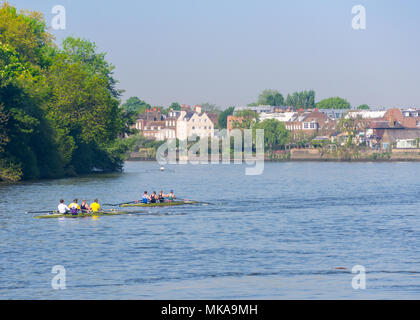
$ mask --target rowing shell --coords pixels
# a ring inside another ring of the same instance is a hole
[[[143,203],[127,204],[123,204],[119,206],[121,207],[157,207],[172,206],[187,205],[196,204],[199,202],[195,201],[174,201],[174,202],[154,203],[149,203],[147,204]]]
[[[39,216],[35,216],[36,219],[43,219],[64,218],[74,218],[89,217],[104,216],[108,216],[123,215],[132,213],[133,212],[123,211],[100,211],[102,212],[88,213],[80,213],[76,215],[68,214],[61,214],[54,212],[51,213],[53,214]]]

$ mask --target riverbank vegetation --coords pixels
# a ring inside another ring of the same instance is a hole
[[[52,35],[46,31],[46,24],[41,14],[37,12],[19,12],[11,5],[4,3],[0,9],[0,181],[17,181],[23,179],[54,178],[87,173],[94,170],[105,171],[121,170],[125,153],[132,141],[120,139],[127,127],[126,122],[127,117],[119,107],[121,91],[117,89],[113,71],[114,67],[105,59],[105,54],[98,52],[94,43],[76,38],[66,38],[60,47],[55,43]]]

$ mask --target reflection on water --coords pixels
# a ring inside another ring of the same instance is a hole
[[[246,176],[242,165],[174,165],[161,172],[159,164],[151,162],[128,162],[122,174],[95,175],[68,179],[40,181],[0,186],[0,298],[74,299],[116,299],[145,298],[172,299],[195,298],[225,299],[354,298],[420,298],[419,265],[420,256],[419,185],[417,174],[420,163],[268,163],[262,176]],[[181,207],[148,208],[142,212],[124,216],[75,219],[37,220],[25,212],[55,208],[60,197],[71,203],[74,197],[91,201],[98,197],[102,203],[116,203],[138,199],[145,190],[158,192],[162,189],[166,192],[173,188],[181,199],[206,201],[213,204]],[[59,291],[51,289],[51,270],[54,265],[63,265],[66,269],[66,290]],[[352,290],[353,265],[364,265],[367,272],[367,290]]]

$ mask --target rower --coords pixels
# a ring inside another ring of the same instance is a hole
[[[72,203],[68,206],[70,209],[70,211],[72,215],[76,215],[78,214],[78,210],[82,210],[81,209],[78,203],[77,204],[78,200],[79,199],[75,199],[74,198],[73,203]]]
[[[86,200],[83,200],[81,206],[80,206],[83,213],[86,213],[90,211],[91,209],[88,205]]]
[[[166,197],[168,197],[168,201],[171,202],[176,199],[175,194],[174,196],[174,192],[175,191],[171,190],[168,196]]]
[[[142,198],[142,203],[147,204],[149,199],[151,198],[148,196],[148,192],[146,191],[145,191]]]
[[[63,214],[67,214],[70,210],[70,208],[68,206],[64,204],[64,200],[62,199],[61,198],[60,203],[58,206],[58,213]]]
[[[101,210],[101,207],[99,203],[98,204],[98,199],[95,199],[93,203],[90,205],[92,212],[97,212]]]
[[[160,203],[164,203],[165,201],[165,197],[167,197],[167,195],[164,195],[162,189],[159,193],[158,198]]]
[[[150,197],[150,202],[153,203],[157,203],[158,197],[156,193],[156,191],[153,191],[152,195]]]

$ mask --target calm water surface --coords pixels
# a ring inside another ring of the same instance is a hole
[[[180,165],[168,166],[166,172],[159,172],[159,164],[151,162],[127,162],[124,173],[0,186],[0,299],[287,299],[393,299],[420,298],[420,163],[266,163],[263,176],[246,176],[243,165],[218,165],[208,166]],[[148,208],[146,212],[123,216],[59,220],[37,220],[25,211],[55,208],[60,197],[69,202],[75,197],[93,200],[96,196],[104,203],[116,203],[139,198],[143,190],[173,190],[183,198],[207,201],[213,204],[172,208]],[[366,268],[366,290],[353,290],[351,268],[359,264]],[[63,265],[66,270],[66,290],[52,290],[53,265]]]

